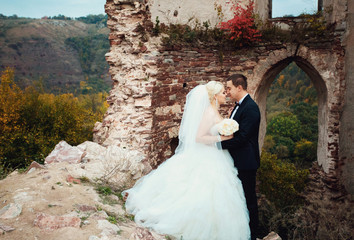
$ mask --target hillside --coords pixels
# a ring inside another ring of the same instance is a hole
[[[16,82],[19,86],[23,88],[29,85],[35,80],[43,79],[44,85],[49,92],[71,92],[80,87],[80,82],[83,81],[93,79],[101,81],[105,86],[110,86],[111,82],[108,72],[108,65],[105,61],[104,54],[108,51],[109,47],[108,36],[109,30],[101,25],[91,24],[87,24],[81,21],[71,20],[43,19],[30,19],[23,18],[19,19],[0,19],[0,71],[2,71],[8,66],[15,68]]]

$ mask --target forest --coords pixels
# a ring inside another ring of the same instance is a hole
[[[263,148],[267,152],[277,155],[278,158],[293,163],[298,167],[309,168],[312,162],[316,160],[318,129],[317,117],[318,113],[317,102],[317,94],[315,89],[309,78],[295,63],[291,63],[288,67],[281,72],[271,86],[267,100],[267,133]]]
[[[64,140],[72,145],[77,145],[88,140],[92,140],[92,129],[96,121],[100,121],[107,108],[106,98],[107,92],[92,92],[90,86],[84,82],[81,85],[81,91],[85,93],[75,95],[71,93],[56,94],[45,92],[41,80],[36,81],[30,86],[25,89],[20,89],[16,84],[14,80],[15,74],[15,69],[8,68],[1,73],[0,94],[0,178],[2,178],[15,169],[25,169],[33,160],[43,164],[45,158],[59,141]]]

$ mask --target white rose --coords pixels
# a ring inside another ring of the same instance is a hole
[[[239,130],[239,125],[235,120],[231,119],[223,119],[218,125],[218,132],[222,135],[226,136],[230,135]]]

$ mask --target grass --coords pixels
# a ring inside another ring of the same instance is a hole
[[[90,181],[90,179],[89,178],[85,176],[82,176],[79,178],[82,183],[89,183]]]
[[[112,194],[113,193],[111,188],[108,186],[98,186],[96,189],[97,192],[102,195],[107,196]]]
[[[111,223],[113,224],[117,224],[118,221],[117,220],[114,216],[108,216],[107,220]]]

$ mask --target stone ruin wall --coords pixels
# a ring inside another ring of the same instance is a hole
[[[193,10],[193,5],[184,4],[183,0],[178,6],[172,4],[169,12],[166,7],[170,1],[150,1],[146,3],[139,1],[135,2],[131,1],[107,0],[105,7],[109,17],[107,23],[111,31],[110,36],[111,50],[106,55],[114,85],[107,100],[110,106],[101,123],[97,123],[94,130],[94,141],[104,145],[116,145],[141,151],[150,165],[155,167],[169,157],[177,143],[178,131],[186,95],[194,86],[212,80],[223,80],[232,73],[241,72],[249,78],[249,92],[259,105],[262,113],[262,121],[260,142],[262,143],[265,133],[265,103],[268,90],[276,75],[293,60],[312,78],[319,96],[319,120],[318,161],[326,173],[327,182],[335,188],[338,184],[341,171],[339,157],[339,125],[345,93],[345,49],[343,45],[345,18],[346,5],[342,6],[343,1],[324,1],[324,6],[330,2],[341,14],[332,13],[328,18],[338,22],[337,36],[333,41],[316,43],[307,46],[281,43],[261,46],[251,49],[236,52],[231,49],[220,50],[217,46],[205,45],[197,48],[182,46],[170,50],[161,44],[161,37],[154,37],[149,34],[159,11],[164,12],[159,19],[168,23],[163,17],[169,16],[176,22],[187,9]],[[267,5],[268,1],[256,1],[256,10]],[[266,17],[269,9],[265,7],[259,15]]]
[[[346,92],[344,98],[344,104],[343,111],[341,115],[340,126],[341,126],[339,143],[340,141],[340,147],[339,151],[340,163],[343,167],[342,168],[342,181],[348,191],[354,195],[354,130],[354,126],[353,122],[354,118],[354,53],[353,49],[354,45],[354,1],[348,0],[348,6],[347,25],[348,23],[347,31],[345,39],[346,53],[345,58],[346,80]]]

